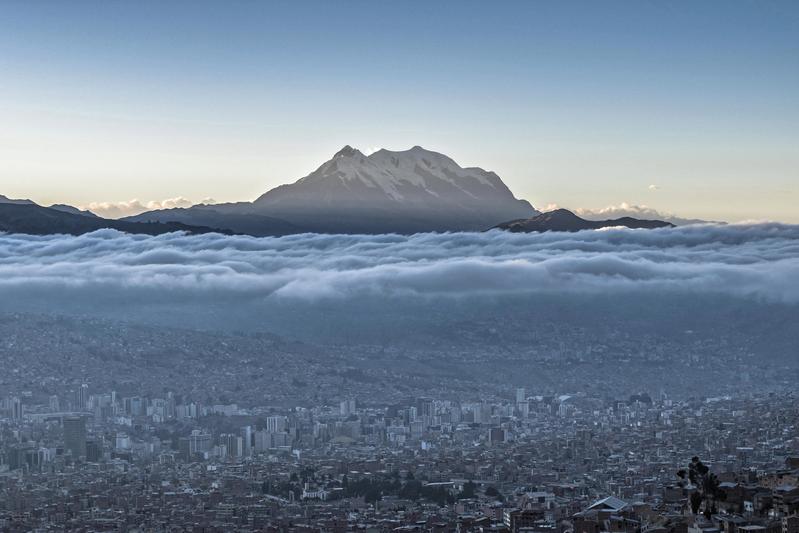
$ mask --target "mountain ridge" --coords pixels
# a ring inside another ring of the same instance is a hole
[[[627,217],[607,220],[586,219],[564,209],[541,213],[525,200],[517,198],[496,173],[477,167],[462,167],[447,155],[417,146],[401,151],[381,149],[367,155],[347,144],[311,173],[293,182],[274,187],[252,201],[220,204],[199,204],[185,208],[169,208],[149,211],[115,221],[102,218],[93,213],[70,206],[58,204],[45,208],[29,200],[12,200],[0,194],[0,205],[6,212],[0,214],[0,231],[51,232],[83,233],[87,228],[108,227],[143,233],[174,231],[239,233],[260,237],[308,233],[377,234],[391,233],[404,234],[453,231],[480,231],[496,228],[512,231],[575,231],[612,226],[639,228],[672,227],[668,222]],[[32,208],[24,213],[10,211],[21,206]]]
[[[121,219],[125,221],[139,223],[149,222],[178,223],[227,229],[232,232],[245,234],[257,237],[277,236],[308,232],[305,228],[281,219],[252,213],[218,210],[216,205],[200,204],[189,208],[173,208],[147,212]],[[234,206],[238,204],[220,204],[224,206]]]
[[[570,232],[620,226],[635,229],[650,229],[676,227],[673,224],[659,220],[645,220],[628,217],[596,221],[585,219],[566,209],[562,208],[546,212],[530,218],[513,220],[500,224],[491,229],[500,229],[512,232],[546,232],[551,231]]]
[[[38,205],[32,201],[28,199],[13,199],[1,194],[0,195],[0,204],[26,205]]]
[[[497,174],[477,167],[462,167],[446,155],[416,146],[404,151],[378,150],[368,156],[347,144],[311,173],[293,182],[276,187],[259,196],[255,201],[205,206],[202,213],[198,205],[181,212],[150,211],[124,220],[177,220],[205,224],[208,220],[234,214],[241,216],[268,216],[273,224],[289,224],[305,230],[320,233],[410,233],[434,231],[478,231],[510,219],[533,216],[538,213],[526,200],[517,199]],[[274,233],[274,227],[263,227],[262,234]]]
[[[34,203],[15,203],[5,202],[0,204],[0,232],[38,235],[65,234],[79,235],[102,229],[113,229],[129,233],[155,235],[179,231],[183,231],[194,234],[215,232],[222,233],[231,233],[230,231],[206,227],[193,226],[174,222],[162,223],[158,222],[146,223],[104,219],[100,217],[66,211],[53,208],[40,206]]]

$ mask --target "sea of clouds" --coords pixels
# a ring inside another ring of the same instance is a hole
[[[243,236],[169,234],[158,236],[130,235],[107,229],[80,236],[37,236],[0,234],[0,299],[6,308],[30,299],[47,300],[57,309],[60,301],[79,302],[111,301],[121,306],[143,303],[281,301],[310,302],[379,297],[389,302],[399,299],[454,298],[461,296],[540,294],[605,294],[656,293],[718,294],[780,304],[799,304],[799,226],[772,223],[744,225],[702,225],[653,230],[612,229],[571,233],[520,234],[500,232],[400,235],[333,235],[305,234],[274,238],[258,238]]]

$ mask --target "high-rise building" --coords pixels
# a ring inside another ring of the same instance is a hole
[[[146,402],[144,398],[136,396],[138,397],[127,397],[123,399],[123,407],[125,414],[133,416],[140,416],[146,414]]]
[[[432,399],[428,398],[417,398],[416,402],[417,416],[424,417],[431,417],[434,413],[434,404]]]
[[[85,418],[81,416],[73,416],[71,417],[64,417],[63,422],[64,441],[65,449],[71,453],[73,458],[86,457],[86,443],[87,439],[86,424]]]
[[[99,461],[102,457],[102,446],[100,442],[96,440],[89,440],[86,444],[86,457],[87,461],[91,462],[95,462]]]
[[[488,433],[488,439],[490,444],[495,444],[502,443],[506,441],[506,433],[504,429],[500,428],[491,428]]]
[[[277,433],[285,431],[286,427],[286,417],[282,416],[271,416],[266,418],[266,431],[270,433]]]
[[[11,419],[15,421],[20,421],[23,416],[23,405],[20,398],[16,397],[10,397],[7,402],[9,414]]]
[[[131,439],[126,433],[122,432],[117,432],[115,439],[115,450],[126,450],[130,449],[131,445]]]
[[[341,416],[349,416],[355,413],[356,409],[356,403],[355,399],[349,399],[341,402],[340,405],[340,412]]]
[[[523,388],[517,388],[516,391],[516,403],[518,403],[526,401],[526,392],[525,388],[521,387]]]
[[[271,433],[264,430],[254,432],[254,451],[258,453],[267,451],[272,446],[271,441]]]
[[[49,399],[49,408],[51,412],[58,412],[60,409],[60,403],[59,399],[57,395],[51,395]]]
[[[492,410],[491,405],[486,402],[482,402],[481,404],[476,405],[473,412],[474,414],[474,422],[481,424],[487,424],[491,422]]]
[[[233,434],[221,434],[219,440],[221,445],[225,446],[226,455],[229,457],[242,457],[244,454],[244,437]]]
[[[248,426],[250,425],[241,428],[241,435],[240,439],[241,443],[241,450],[234,455],[238,456],[243,456],[248,457],[252,455],[253,435],[252,426]]]
[[[80,410],[86,410],[89,398],[88,384],[85,383],[81,385],[78,391],[77,404],[78,402],[77,409]]]
[[[175,415],[177,419],[197,418],[198,414],[198,405],[194,403],[190,403],[185,405],[177,405],[175,409]]]
[[[212,449],[211,434],[199,430],[192,430],[191,434],[188,437],[188,454],[190,458],[198,454],[204,454]]]

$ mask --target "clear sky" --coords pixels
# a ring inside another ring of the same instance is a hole
[[[270,188],[306,175],[347,143],[366,151],[377,148],[404,149],[417,144],[449,155],[460,163],[495,170],[515,193],[540,207],[553,203],[568,207],[598,208],[623,202],[647,205],[684,216],[731,220],[762,218],[799,222],[799,2],[758,0],[553,2],[385,1],[215,1],[8,1],[0,3],[0,195],[79,205],[137,199],[146,202],[181,196],[196,201],[209,197],[221,201],[250,200]]]

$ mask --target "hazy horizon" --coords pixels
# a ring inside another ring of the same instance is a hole
[[[289,533],[799,533],[799,0],[407,0],[216,0],[6,0],[0,11],[0,531],[227,531]]]
[[[0,162],[0,194],[45,204],[60,203],[82,206],[138,202],[154,206],[194,203],[210,198],[220,202],[252,200],[269,189],[307,175],[346,143],[368,152],[380,147],[401,151],[417,144],[449,155],[460,164],[495,171],[515,194],[540,209],[552,204],[575,209],[599,209],[627,203],[689,218],[732,221],[756,219],[799,223],[797,210],[799,94],[799,6],[793,2],[705,2],[686,9],[661,3],[543,3],[411,2],[400,6],[351,2],[344,7],[327,2],[238,4],[236,9],[209,2],[161,4],[35,2],[6,4],[0,22]]]

